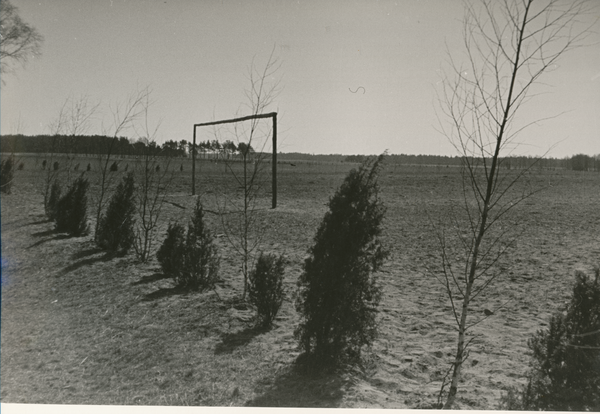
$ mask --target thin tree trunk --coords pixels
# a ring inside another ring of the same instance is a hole
[[[482,241],[486,233],[486,229],[490,207],[490,203],[493,197],[500,151],[509,117],[512,108],[511,102],[520,61],[519,61],[525,28],[531,3],[530,1],[525,8],[523,19],[520,28],[510,84],[502,121],[496,141],[495,149],[488,179],[486,185],[486,191],[481,219],[473,252],[471,256],[471,261],[465,294],[463,301],[461,317],[459,327],[459,334],[457,350],[451,384],[447,400],[444,409],[450,409],[454,403],[456,396],[465,351],[464,346],[466,331],[466,324],[471,293],[478,267],[479,253]],[[469,174],[476,174],[476,171],[471,170]]]

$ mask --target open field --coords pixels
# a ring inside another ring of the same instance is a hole
[[[298,354],[293,332],[298,320],[293,304],[296,281],[327,202],[352,165],[346,163],[279,165],[279,208],[270,210],[270,194],[265,193],[260,218],[267,231],[262,250],[284,253],[289,260],[285,277],[287,299],[271,331],[253,330],[253,310],[235,299],[243,292],[239,260],[224,238],[217,214],[207,215],[221,252],[221,280],[215,292],[179,294],[161,274],[155,258],[148,264],[137,263],[133,254],[123,258],[111,258],[95,248],[91,236],[70,239],[53,232],[53,224],[45,220],[40,189],[40,160],[24,156],[25,169],[17,172],[12,195],[1,195],[2,241],[1,402],[8,403],[97,404],[409,408],[431,407],[436,401],[442,378],[454,357],[456,337],[448,299],[433,275],[441,266],[433,221],[445,216],[451,203],[459,201],[462,193],[458,168],[387,165],[380,179],[382,197],[388,208],[383,239],[392,253],[379,276],[384,294],[380,309],[380,334],[362,369],[311,377],[291,369]],[[504,388],[523,383],[528,361],[527,338],[545,325],[551,313],[561,309],[568,299],[576,267],[588,271],[600,261],[600,174],[565,171],[540,171],[530,177],[527,185],[544,190],[515,208],[505,224],[524,231],[499,265],[503,275],[473,305],[472,313],[477,316],[506,302],[506,306],[477,326],[472,352],[464,368],[456,409],[495,409]],[[156,249],[170,220],[186,222],[196,199],[190,195],[190,164],[186,159],[183,172],[178,171],[181,161],[174,161],[175,175],[167,200],[187,208],[165,203]],[[222,164],[203,163],[199,169],[198,189],[208,210],[216,211],[221,191],[233,197],[237,190]]]

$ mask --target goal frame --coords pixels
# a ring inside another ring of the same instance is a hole
[[[193,132],[192,153],[192,196],[196,195],[196,172],[196,132],[198,127],[210,126],[215,125],[240,122],[256,119],[272,118],[272,203],[272,209],[277,208],[277,111],[265,114],[258,114],[237,118],[209,122],[194,124]]]

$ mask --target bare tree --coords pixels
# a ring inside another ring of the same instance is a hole
[[[577,19],[587,11],[586,1],[532,0],[481,0],[479,7],[467,2],[463,31],[466,64],[459,63],[451,56],[449,60],[449,72],[443,81],[443,90],[440,95],[441,112],[449,119],[449,127],[440,127],[463,158],[463,213],[462,218],[454,217],[457,244],[446,242],[448,233],[440,232],[443,272],[442,282],[450,299],[458,333],[457,350],[451,369],[451,382],[444,408],[451,408],[455,400],[463,363],[468,356],[471,328],[485,319],[468,314],[471,304],[502,273],[495,265],[511,246],[518,233],[513,233],[510,225],[500,225],[510,211],[535,191],[520,183],[529,170],[513,171],[501,168],[503,157],[517,145],[516,138],[522,130],[540,119],[525,124],[516,119],[516,114],[538,91],[533,88],[543,73],[548,71],[565,52],[581,45],[587,31]],[[446,380],[439,394],[441,402]],[[463,253],[455,251],[456,244]],[[494,312],[487,310],[486,318]]]
[[[13,65],[17,63],[23,65],[28,61],[31,56],[39,55],[43,38],[34,27],[30,26],[22,20],[18,13],[18,8],[12,5],[9,0],[2,0],[0,3],[0,74],[8,73],[13,71]]]
[[[167,194],[167,190],[175,172],[170,170],[171,156],[164,153],[155,141],[160,124],[151,127],[149,121],[149,109],[152,103],[148,94],[142,102],[143,112],[141,126],[136,129],[139,141],[144,143],[140,161],[136,163],[137,184],[136,188],[137,208],[137,216],[135,232],[134,248],[137,256],[142,262],[146,262],[151,256],[154,238],[163,204]]]
[[[65,134],[72,136],[80,136],[88,133],[94,117],[98,111],[100,104],[92,101],[88,95],[81,95],[80,97],[76,98],[71,97],[67,99],[65,107],[66,112],[64,115],[66,118],[63,123]]]
[[[225,236],[230,244],[241,258],[241,269],[244,279],[244,288],[242,300],[246,297],[250,267],[254,260],[254,256],[258,253],[265,231],[260,222],[260,212],[258,201],[265,182],[268,153],[264,151],[268,138],[273,132],[270,125],[266,128],[265,122],[253,117],[248,123],[235,123],[233,132],[241,157],[241,166],[232,159],[225,157],[226,167],[243,193],[241,198],[231,197],[227,198],[222,205],[221,217]],[[258,69],[253,61],[249,69],[249,81],[250,87],[245,92],[247,100],[246,106],[250,109],[252,115],[259,115],[264,113],[278,95],[280,88],[277,73],[281,65],[272,52],[262,71]]]
[[[66,99],[61,107],[55,120],[49,126],[51,137],[48,143],[48,148],[47,155],[49,158],[43,168],[42,192],[44,196],[44,205],[47,210],[50,190],[53,183],[59,176],[61,169],[55,169],[53,165],[56,160],[59,153],[65,154],[66,162],[62,169],[67,172],[67,185],[69,185],[71,169],[74,157],[71,153],[76,136],[83,135],[89,131],[94,116],[97,112],[100,104],[92,102],[89,96],[83,95],[78,98],[70,97]],[[66,141],[61,142],[61,135],[71,135]]]
[[[98,193],[95,201],[96,211],[96,221],[94,234],[96,235],[100,221],[101,214],[108,200],[106,200],[106,193],[113,185],[116,179],[115,175],[110,173],[109,168],[109,164],[112,157],[115,146],[119,139],[119,135],[133,126],[136,121],[145,113],[146,107],[151,91],[149,87],[133,92],[123,101],[110,108],[112,119],[111,124],[109,128],[111,137],[107,148],[98,148],[98,165],[100,170],[99,185]]]

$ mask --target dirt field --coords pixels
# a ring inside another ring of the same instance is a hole
[[[271,331],[253,330],[253,310],[234,300],[243,291],[239,259],[224,239],[217,215],[207,214],[222,256],[220,282],[215,292],[182,295],[173,290],[171,281],[162,277],[156,258],[146,265],[136,262],[134,255],[113,259],[95,248],[91,237],[67,238],[53,232],[53,224],[45,219],[39,185],[39,169],[32,158],[25,158],[25,169],[17,172],[13,194],[1,196],[2,240],[1,401],[5,403],[104,404],[390,408],[428,408],[436,402],[441,382],[455,352],[456,335],[449,304],[442,287],[433,276],[441,264],[433,222],[444,215],[452,203],[461,197],[460,178],[458,168],[387,166],[380,179],[382,197],[387,206],[384,240],[392,254],[379,275],[384,294],[380,309],[380,334],[362,369],[310,378],[291,369],[298,352],[293,332],[298,320],[293,305],[296,283],[305,256],[329,199],[353,164],[281,164],[279,171],[279,207],[271,211],[269,194],[265,194],[260,218],[267,231],[262,250],[284,253],[289,260],[286,272],[287,299]],[[575,269],[589,271],[600,262],[600,174],[545,170],[532,176],[528,185],[542,191],[514,209],[505,225],[524,230],[517,243],[499,265],[503,275],[473,305],[472,314],[477,317],[505,302],[505,306],[473,329],[477,335],[463,373],[456,409],[495,409],[504,388],[523,383],[528,361],[527,340],[536,330],[544,327],[551,313],[561,309],[568,299]],[[169,220],[187,222],[195,201],[189,190],[191,168],[187,160],[181,173],[179,163],[167,200],[187,208],[165,203],[158,243],[162,241]],[[202,164],[198,188],[207,209],[216,210],[220,190],[234,195],[236,189],[224,171],[224,165]]]

